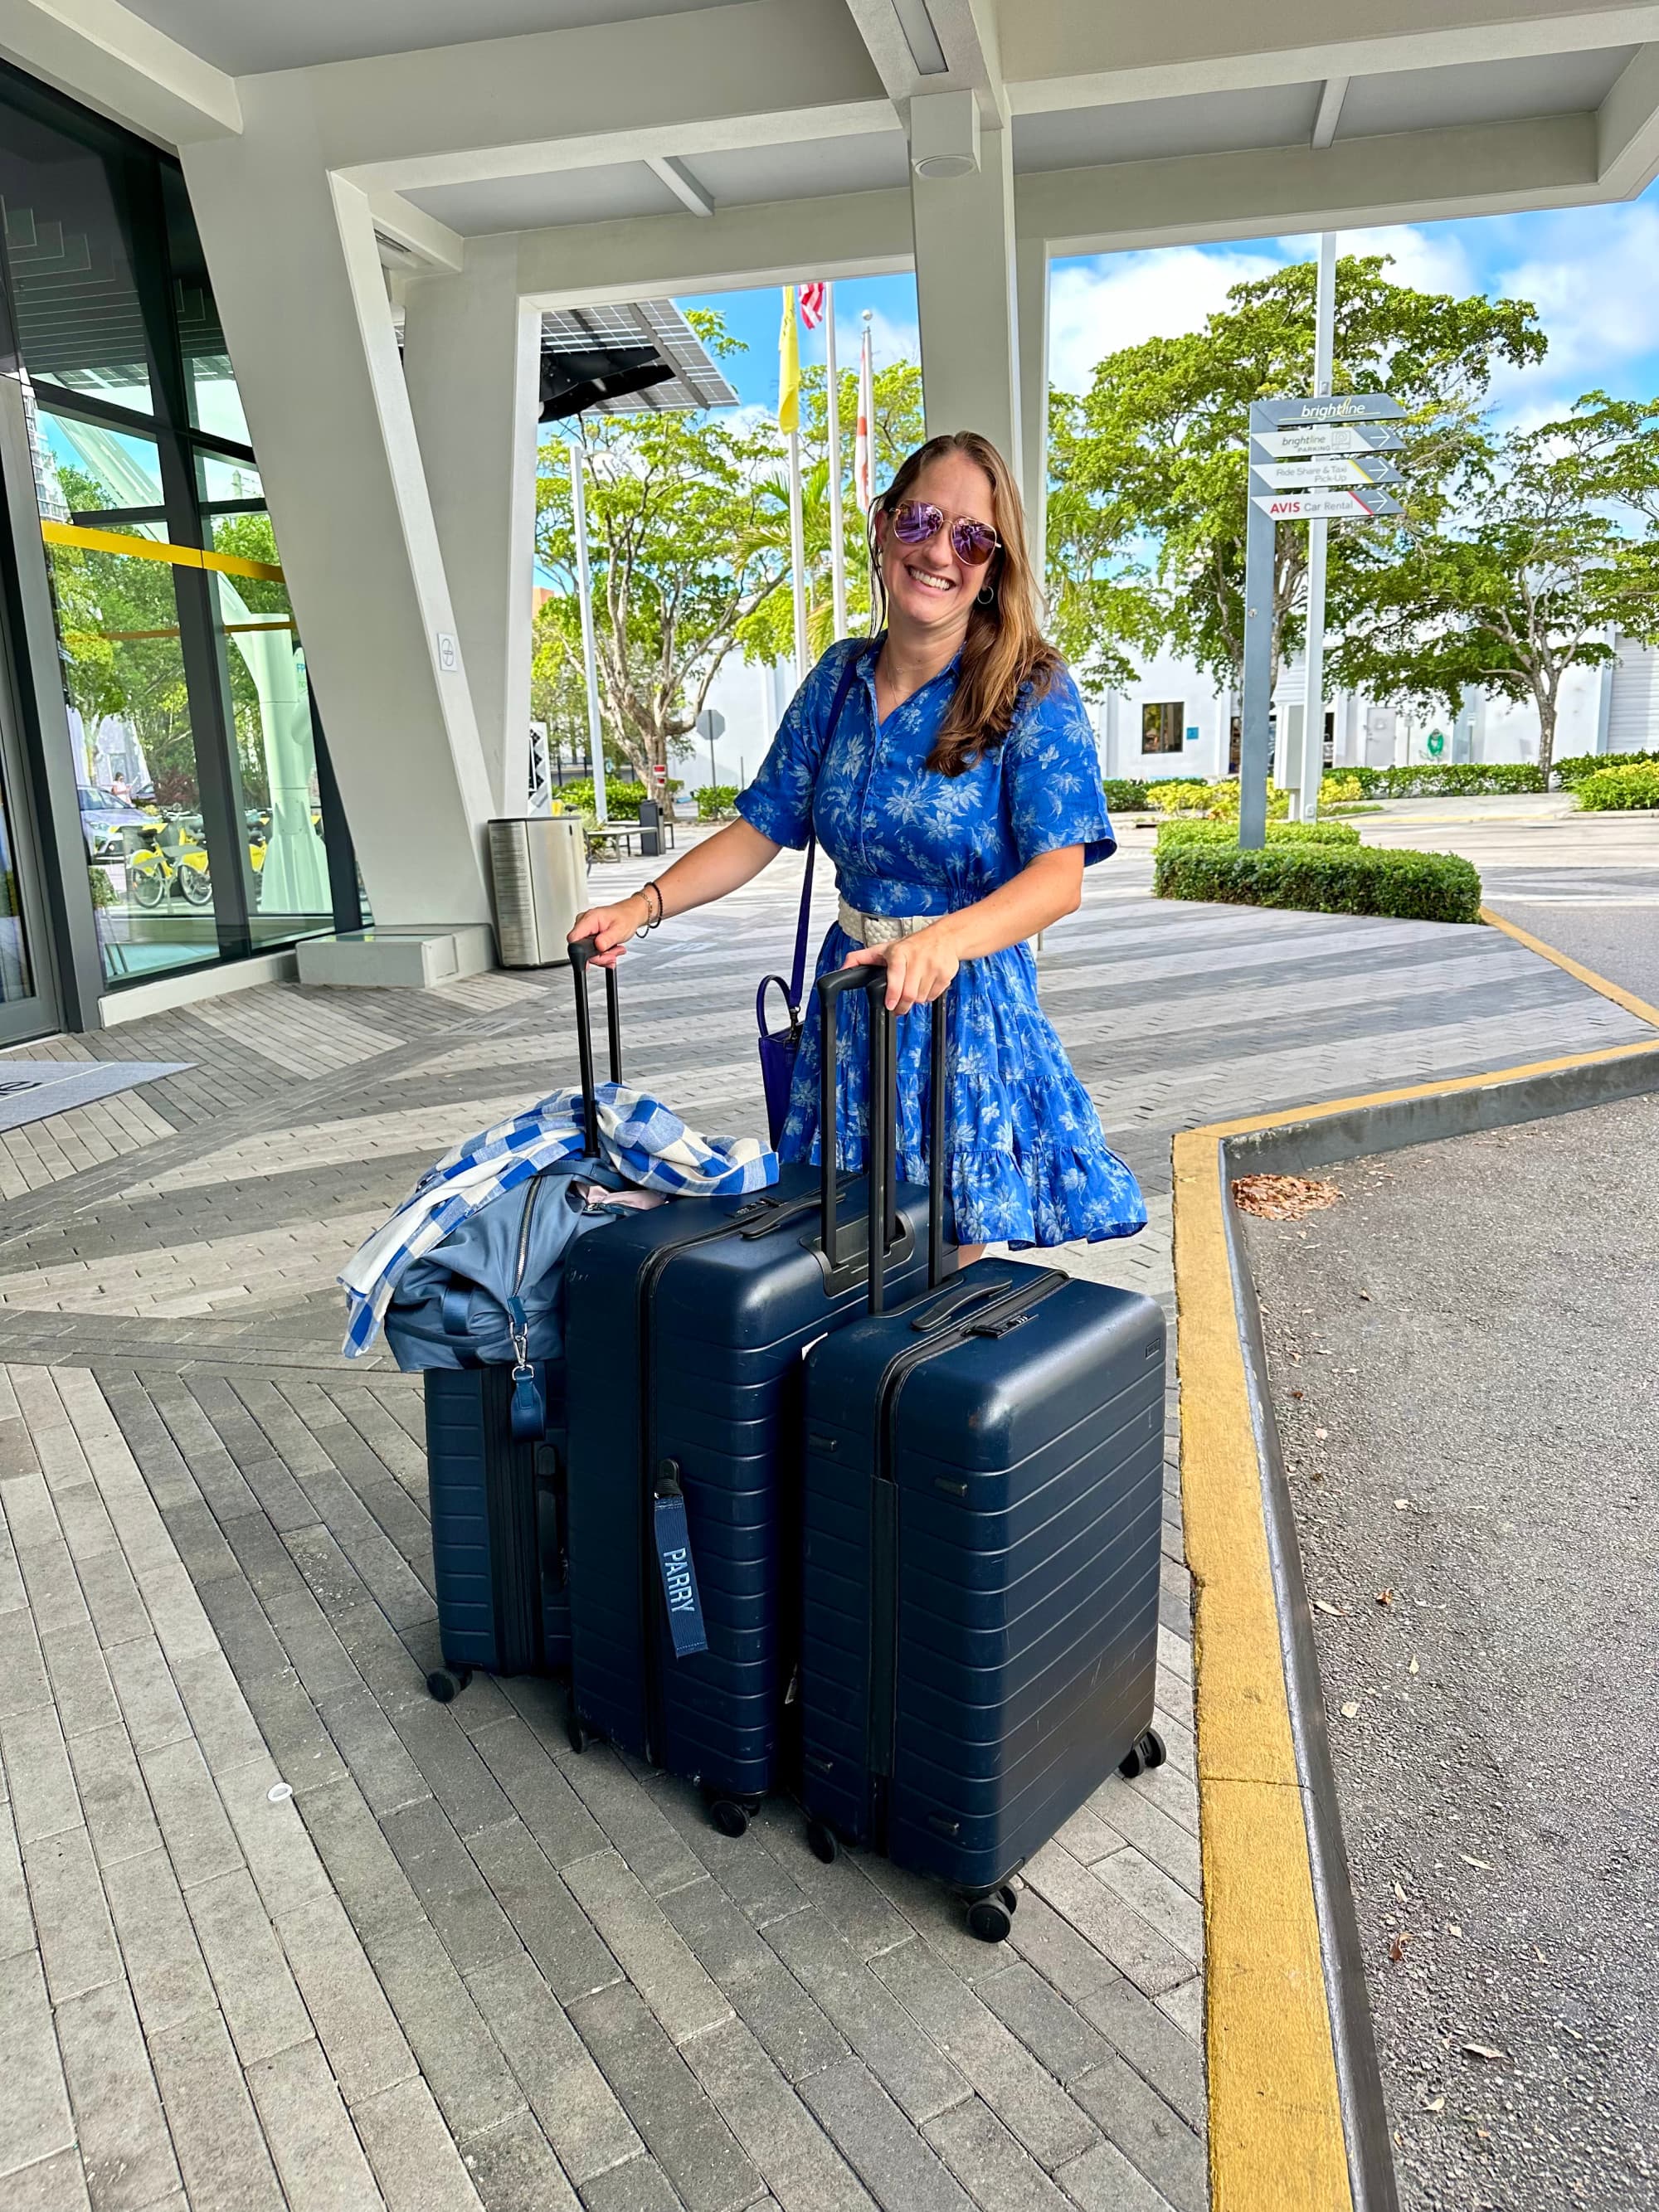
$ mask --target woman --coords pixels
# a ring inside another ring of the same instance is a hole
[[[1145,1207],[1131,1173],[1106,1146],[1095,1110],[1038,1005],[1030,938],[1079,905],[1084,867],[1114,852],[1092,733],[1074,683],[1042,635],[1018,494],[1005,461],[987,439],[966,431],[933,439],[908,458],[872,514],[872,556],[884,625],[873,637],[831,646],[794,697],[758,775],[738,801],[741,818],[687,854],[640,894],[580,915],[570,936],[593,939],[610,965],[631,934],[720,896],[757,875],[784,846],[803,849],[815,831],[836,869],[842,910],[820,952],[819,974],[851,963],[882,963],[898,1025],[899,1175],[926,1182],[930,1014],[911,1014],[946,993],[951,1085],[945,1188],[964,1262],[992,1240],[1020,1247],[1127,1236],[1146,1224]],[[867,1115],[864,1000],[855,996],[839,1050],[838,1152],[842,1166],[862,1164]],[[780,1152],[787,1161],[818,1158],[819,1013],[811,993]]]

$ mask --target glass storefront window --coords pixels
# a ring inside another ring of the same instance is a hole
[[[153,404],[148,337],[118,185],[121,170],[106,155],[30,112],[9,105],[0,135],[0,203],[3,203],[3,244],[15,334],[23,368],[37,384],[44,380],[148,414]]]
[[[186,399],[192,427],[217,438],[247,446],[252,441],[182,175],[169,167],[161,172],[169,264],[173,275],[178,331],[185,379]]]
[[[251,871],[249,925],[256,945],[286,942],[301,933],[331,927],[331,902],[307,679],[284,585],[278,576],[256,573],[273,566],[274,544],[267,516],[250,515],[215,520],[215,549],[252,573],[214,574],[215,605],[225,642]]]
[[[215,957],[218,951],[212,876],[204,835],[194,719],[181,645],[177,568],[164,558],[48,539],[47,550],[58,623],[62,669],[95,915],[106,974],[112,981]],[[147,546],[155,543],[130,526],[100,534],[129,536]]]
[[[0,788],[0,1005],[9,1005],[33,996],[33,985],[21,910],[21,889],[15,866],[13,842],[3,788]]]
[[[159,449],[155,439],[63,415],[45,404],[38,404],[37,490],[43,514],[53,519],[138,533],[157,539],[166,538]]]
[[[350,884],[351,850],[323,742],[240,396],[181,172],[167,156],[0,63],[0,362],[12,362],[28,439],[57,625],[61,683],[104,980],[112,986],[168,969],[247,956],[336,927],[333,870]],[[5,790],[0,787],[0,1008],[29,981],[21,916],[38,915],[33,876],[17,891]],[[34,669],[36,702],[52,678]]]

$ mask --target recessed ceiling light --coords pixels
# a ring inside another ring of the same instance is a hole
[[[948,64],[925,0],[891,0],[891,3],[918,73],[925,76],[948,73]]]

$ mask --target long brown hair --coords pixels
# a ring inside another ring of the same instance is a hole
[[[1012,473],[998,449],[981,434],[969,430],[937,435],[908,455],[871,510],[869,536],[872,576],[872,633],[885,626],[886,595],[876,530],[877,515],[891,514],[911,495],[917,478],[933,461],[958,453],[981,468],[991,485],[993,520],[1000,544],[986,570],[984,586],[994,595],[988,605],[975,601],[969,614],[957,688],[926,766],[958,776],[1007,736],[1023,686],[1040,696],[1062,665],[1060,656],[1041,634],[1038,590],[1027,543],[1022,502]]]

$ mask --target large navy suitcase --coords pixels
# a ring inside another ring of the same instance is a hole
[[[787,1165],[774,1188],[760,1197],[676,1200],[653,1211],[629,1214],[572,1250],[567,1273],[569,1471],[568,1525],[573,1668],[568,1729],[578,1750],[591,1733],[702,1787],[716,1823],[734,1835],[781,1776],[798,1637],[802,1356],[815,1340],[855,1317],[865,1303],[866,1181],[836,1175],[833,1147],[822,1170]],[[903,1186],[892,1197],[887,1272],[908,1290],[926,1281],[926,1192]],[[705,1650],[685,1624],[698,1607]]]
[[[1161,1310],[1148,1298],[1012,1260],[981,1260],[896,1310],[887,1310],[878,1239],[867,1315],[815,1347],[806,1364],[803,1613],[800,1667],[801,1794],[814,1850],[833,1858],[838,1839],[872,1845],[903,1867],[951,1883],[968,1902],[969,1927],[988,1941],[1006,1936],[1017,1897],[1008,1879],[1120,1764],[1133,1772],[1164,1756],[1152,1724],[1157,1655],[1166,1330]],[[944,1129],[936,1107],[929,1146],[936,1242]],[[935,1008],[932,1090],[943,1101],[943,1024]],[[890,1042],[883,1076],[891,1125]],[[874,1172],[891,1172],[884,1143]]]
[[[571,1655],[567,1532],[567,1470],[564,1363],[534,1362],[532,1374],[547,1417],[544,1434],[531,1439],[514,1436],[512,1416],[515,1370],[500,1364],[428,1369],[422,1377],[435,1589],[442,1665],[428,1672],[427,1686],[433,1698],[447,1703],[465,1686],[474,1668],[496,1674],[568,1674]],[[591,1034],[587,1026],[585,977],[579,964],[576,975],[581,1088],[587,1113],[586,1152],[599,1155]],[[620,1027],[615,975],[607,972],[607,1024],[611,1079],[621,1080]]]

